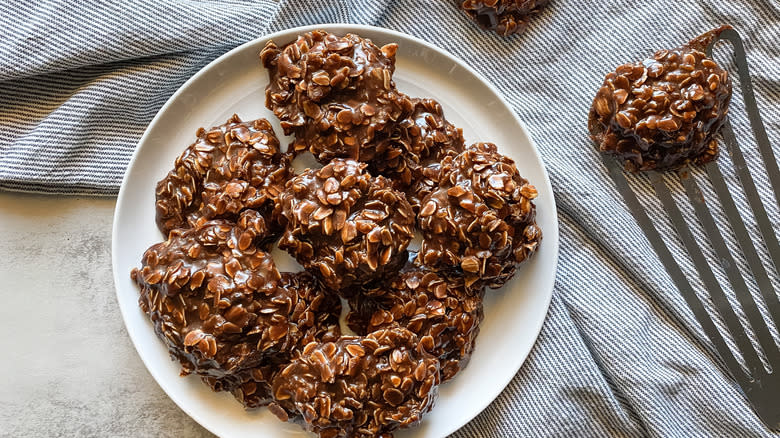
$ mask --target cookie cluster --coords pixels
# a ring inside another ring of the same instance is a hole
[[[168,239],[149,248],[131,276],[141,289],[140,304],[184,374],[196,374],[215,391],[229,391],[248,408],[266,406],[281,419],[298,421],[321,437],[389,437],[394,430],[415,425],[432,409],[440,383],[451,379],[469,362],[482,319],[485,288],[500,288],[537,249],[542,235],[535,221],[535,188],[520,175],[513,161],[488,142],[465,146],[462,131],[446,120],[441,105],[433,99],[409,97],[397,90],[393,81],[397,45],[378,46],[352,33],[342,36],[314,30],[281,47],[270,41],[259,55],[270,77],[265,104],[279,119],[284,132],[295,139],[284,153],[267,119],[243,122],[235,115],[223,125],[197,132],[197,140],[176,159],[174,169],[156,186],[157,224]],[[269,252],[274,245],[289,252],[305,269],[301,273],[279,272]],[[310,152],[323,166],[294,174],[291,164],[296,155]],[[346,322],[358,336],[343,336],[339,327],[342,297],[350,304]],[[416,232],[423,237],[419,252],[408,250]]]

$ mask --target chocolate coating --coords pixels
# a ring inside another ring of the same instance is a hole
[[[256,209],[265,207],[272,203],[292,173],[290,157],[280,153],[278,141],[269,122],[265,119],[243,122],[235,115],[224,124],[207,130],[198,129],[196,142],[190,146],[176,159],[174,167],[156,186],[156,218],[159,229],[166,235],[174,228],[187,228],[211,219],[235,219],[240,211],[246,208]]]
[[[708,33],[677,49],[657,51],[651,59],[622,65],[607,75],[595,98],[589,114],[589,129],[592,139],[603,153],[617,155],[628,171],[673,170],[691,163],[702,164],[716,159],[718,152],[715,136],[727,117],[732,88],[728,73],[705,55],[704,50],[709,40],[728,27],[723,27]]]
[[[397,91],[392,78],[395,67],[396,44],[389,44],[379,48],[370,41],[353,34],[347,34],[343,37],[322,31],[313,31],[299,36],[296,41],[280,48],[271,40],[260,53],[261,62],[269,70],[270,82],[266,90],[266,105],[281,121],[281,125],[286,135],[295,134],[294,151],[309,150],[323,164],[336,157],[347,158],[367,162],[377,158],[377,140],[386,136],[386,131],[405,113],[411,111],[411,100]]]
[[[166,344],[172,357],[182,364],[182,375],[197,373],[215,390],[232,390],[243,381],[242,373],[265,364],[267,358],[287,354],[303,340],[307,342],[332,330],[338,319],[340,304],[339,300],[299,286],[286,279],[283,283],[270,255],[259,249],[257,242],[262,240],[266,231],[264,218],[256,211],[247,210],[240,215],[237,223],[221,220],[208,221],[194,228],[173,230],[166,241],[152,246],[144,254],[141,268],[133,271],[131,276],[141,289],[139,304],[152,321],[157,334]]]
[[[438,360],[418,348],[418,336],[403,328],[393,328],[373,332],[364,337],[343,337],[336,342],[308,344],[304,349],[302,355],[277,374],[273,381],[273,394],[279,406],[287,406],[302,416],[306,428],[324,438],[347,437],[362,438],[391,436],[393,430],[415,426],[432,407],[438,393],[439,375]],[[288,419],[283,410],[275,409],[283,421]]]
[[[460,7],[484,29],[492,30],[502,36],[507,36],[512,34],[524,32],[532,16],[549,3],[549,0],[463,0]]]
[[[395,277],[385,285],[376,289],[357,295],[349,300],[351,309],[346,318],[350,328],[358,334],[363,334],[396,325],[406,328],[419,336],[421,346],[440,360],[442,382],[449,380],[465,367],[469,360],[479,331],[479,325],[483,318],[482,290],[470,291],[465,288],[462,281],[449,280],[425,269],[412,269]]]
[[[524,261],[535,252],[541,239],[541,231],[535,221],[535,207],[532,201],[537,195],[536,189],[521,176],[511,159],[498,153],[495,145],[488,143],[475,143],[455,157],[447,157],[442,164],[442,175],[438,186],[422,200],[422,206],[418,215],[418,225],[423,235],[423,241],[415,263],[450,276],[463,276],[467,287],[500,287],[514,275],[516,266]]]
[[[309,169],[292,179],[280,195],[275,214],[286,227],[278,247],[288,251],[307,269],[316,273],[325,284],[332,289],[338,291],[355,283],[361,284],[375,280],[385,272],[392,272],[402,265],[406,258],[406,247],[413,237],[414,215],[403,194],[393,189],[389,180],[383,177],[373,177],[364,171],[366,164],[350,160],[335,159],[321,169]]]

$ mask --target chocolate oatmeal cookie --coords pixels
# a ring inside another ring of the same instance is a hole
[[[283,272],[277,286],[287,290],[293,301],[289,309],[288,319],[291,324],[291,336],[297,341],[289,351],[282,351],[276,354],[267,356],[260,365],[240,373],[241,383],[231,390],[237,400],[249,409],[267,405],[272,399],[270,386],[273,376],[284,367],[301,351],[304,346],[312,342],[334,342],[341,336],[339,324],[339,317],[341,310],[341,303],[337,296],[326,292],[312,275],[304,271],[296,273]]]
[[[309,344],[304,349],[302,355],[277,374],[273,381],[273,394],[278,406],[273,411],[284,421],[288,420],[287,409],[300,414],[307,428],[323,438],[358,438],[389,437],[393,430],[415,426],[432,407],[438,392],[439,376],[438,360],[420,348],[417,336],[406,329],[392,328],[373,332],[364,337],[343,337],[335,342]]]
[[[353,34],[339,36],[322,31],[313,31],[302,35],[295,41],[280,48],[270,40],[259,56],[270,75],[270,83],[266,89],[266,105],[281,121],[285,135],[296,135],[292,147],[294,151],[308,150],[323,164],[337,157],[367,162],[379,158],[376,140],[387,137],[387,132],[400,117],[411,112],[412,103],[409,98],[396,90],[392,77],[395,67],[396,44],[389,44],[380,48],[370,41]]]
[[[462,280],[447,279],[427,270],[414,268],[395,277],[381,286],[350,298],[350,311],[346,317],[348,326],[359,335],[397,325],[412,331],[420,337],[420,346],[440,359],[442,383],[450,379],[468,364],[479,330],[479,325],[483,318],[482,290],[471,291],[465,288]]]
[[[175,228],[188,228],[211,219],[235,219],[244,208],[268,209],[292,173],[290,156],[280,153],[279,142],[269,122],[265,118],[243,123],[235,114],[227,123],[207,130],[198,129],[196,142],[189,147],[176,159],[174,167],[156,186],[156,215],[158,228],[166,235]]]
[[[466,13],[484,29],[494,31],[502,36],[507,36],[512,34],[524,32],[532,16],[549,3],[549,0],[462,0],[461,7]]]
[[[413,236],[414,214],[404,195],[391,187],[391,182],[382,176],[373,177],[365,171],[366,164],[351,160],[335,159],[321,169],[308,169],[288,182],[284,192],[280,195],[275,214],[286,229],[278,246],[288,251],[307,269],[315,272],[329,288],[338,291],[355,283],[360,284],[373,281],[384,273],[396,271],[406,261],[406,248]]]
[[[415,263],[450,276],[463,276],[467,287],[500,287],[514,275],[516,266],[524,261],[536,251],[542,236],[540,230],[535,221],[535,207],[532,201],[537,195],[536,188],[521,177],[512,159],[498,153],[495,145],[488,143],[475,143],[454,158],[450,156],[443,163],[439,185],[423,199],[417,222],[424,239]]]
[[[369,162],[369,171],[392,179],[396,187],[411,194],[408,190],[421,176],[420,167],[439,161],[449,152],[460,153],[464,147],[463,131],[451,124],[444,116],[442,107],[436,100],[427,98],[412,98],[412,111],[405,115],[392,129],[388,138],[381,140],[377,149],[381,151],[380,159]]]
[[[716,134],[727,118],[732,91],[729,74],[703,53],[710,40],[731,26],[725,26],[705,34],[678,49],[657,51],[652,58],[622,65],[607,75],[595,98],[590,111],[588,125],[592,139],[603,153],[617,155],[628,171],[673,170],[691,163],[703,164],[716,158],[718,154]]]
[[[166,241],[152,246],[144,254],[141,268],[132,271],[132,278],[141,287],[140,306],[153,322],[157,334],[166,344],[172,357],[182,364],[182,375],[197,373],[215,390],[234,390],[243,380],[242,373],[265,365],[268,358],[286,354],[302,342],[321,338],[337,329],[340,301],[301,284],[301,280],[281,277],[270,255],[259,249],[257,242],[262,240],[267,230],[263,217],[253,210],[246,210],[235,223],[225,220],[208,221],[194,228],[173,230]]]

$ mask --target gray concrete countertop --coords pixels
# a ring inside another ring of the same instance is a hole
[[[207,437],[212,436],[180,410],[157,385],[140,360],[125,329],[116,299],[111,270],[111,228],[115,199],[42,196],[0,192],[0,320],[3,326],[0,338],[0,437],[102,436],[107,437]]]

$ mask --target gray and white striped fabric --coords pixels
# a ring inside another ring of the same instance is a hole
[[[4,1],[0,9],[0,189],[45,193],[115,195],[126,165],[141,134],[160,106],[183,82],[212,59],[241,43],[276,30],[305,24],[343,22],[379,25],[404,32],[436,44],[467,62],[496,85],[526,123],[543,156],[555,189],[561,222],[561,257],[553,301],[538,343],[516,378],[490,407],[455,435],[459,437],[552,436],[713,436],[736,437],[771,436],[727,374],[689,310],[615,192],[586,133],[586,119],[590,102],[605,73],[620,63],[642,58],[658,48],[673,47],[717,25],[730,22],[745,38],[759,105],[776,153],[780,157],[780,4],[775,0],[645,0],[554,0],[522,36],[505,39],[481,31],[457,9],[455,0],[189,1],[131,1],[120,7],[98,1]],[[730,116],[752,167],[758,169],[758,186],[767,187],[737,92]],[[660,226],[687,274],[695,272],[665,221]],[[639,178],[634,183],[642,198],[660,212],[647,181]],[[725,174],[733,175],[728,155],[718,161]],[[770,204],[769,213],[774,224],[780,224],[780,209]],[[736,190],[737,204],[747,206],[744,197]],[[725,233],[730,246],[736,246],[732,234]],[[714,259],[713,250],[705,245],[705,254]],[[719,281],[726,283],[724,273],[716,270]],[[693,283],[706,296],[702,284]],[[748,218],[751,233],[756,225]],[[712,200],[711,188],[703,187]]]

